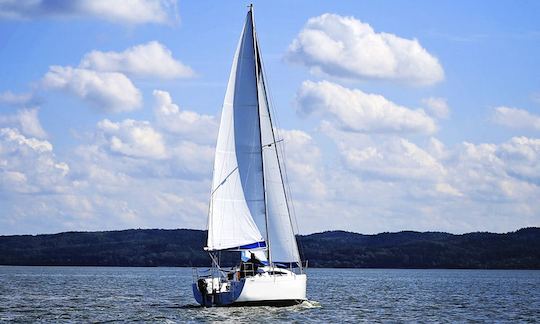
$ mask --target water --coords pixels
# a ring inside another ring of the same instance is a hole
[[[191,294],[191,268],[116,268],[94,267],[0,267],[0,321],[41,322],[82,322],[135,321],[171,323],[176,322],[237,322],[241,323],[288,322],[388,322],[419,321],[458,322],[471,321],[534,322],[540,318],[540,271],[456,270],[394,270],[372,269],[309,269],[308,274],[308,295],[311,301],[297,306],[279,308],[267,307],[204,308],[196,306]]]

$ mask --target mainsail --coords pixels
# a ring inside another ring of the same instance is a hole
[[[275,133],[273,129],[262,66],[262,61],[253,21],[253,11],[249,10],[234,58],[223,107],[216,149],[212,190],[209,214],[207,249],[211,251],[228,249],[247,250],[266,248],[268,260],[272,262],[299,263],[300,259],[291,220],[284,186]]]

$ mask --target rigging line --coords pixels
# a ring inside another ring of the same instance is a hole
[[[285,139],[281,139],[279,140],[278,140],[268,144],[262,145],[263,148],[267,148],[272,146],[273,145],[277,144],[277,143],[285,141],[283,140]]]
[[[238,171],[238,166],[236,166],[222,181],[211,193],[211,198],[212,198],[214,194],[226,181],[237,169]]]
[[[284,170],[285,178],[287,181],[287,188],[290,196],[290,204],[292,211],[292,219],[293,219],[296,226],[296,234],[297,232],[299,236],[300,235],[299,230],[298,219],[296,216],[296,212],[295,208],[294,201],[292,198],[292,192],[288,178],[288,172],[286,166],[286,164],[284,164]],[[303,255],[305,258],[304,246],[302,240],[297,240],[299,244],[299,251],[300,256],[301,260]],[[284,147],[283,149],[282,147],[282,154],[285,160],[286,160],[285,151]],[[296,235],[295,238],[296,239]]]
[[[293,219],[296,226],[296,233],[299,233],[299,227],[293,200],[292,197],[292,192],[288,178],[288,174],[285,161],[286,161],[285,150],[283,146],[279,148],[283,159],[283,166],[279,161],[278,157],[278,165],[280,168],[280,175],[282,167],[286,182],[282,180],[286,197],[287,208],[289,212],[289,216],[290,224],[293,230],[293,235],[295,231],[292,223]],[[269,118],[271,121],[270,112],[270,108],[272,111],[272,113],[275,118],[275,122],[276,126],[275,132],[280,138],[279,133],[279,120],[276,111],[270,84],[268,84],[263,80],[265,88],[269,88],[266,92],[267,98],[266,96]],[[260,62],[262,71],[263,71],[263,76],[267,74],[264,64],[261,58]],[[300,242],[300,249],[299,253],[304,254],[304,250],[302,242]],[[276,146],[276,156],[278,156],[277,153],[278,148]],[[272,126],[272,132],[274,136],[274,129]],[[295,235],[295,242],[297,241]],[[300,258],[300,255],[297,256]]]
[[[285,199],[285,203],[289,220],[289,225],[291,229],[293,236],[293,242],[296,243],[296,238],[294,234],[294,229],[291,217],[291,213],[289,205],[289,201],[286,188],[284,182],[283,174],[277,147],[275,151],[277,162],[278,168],[280,175],[283,193]],[[272,124],[272,117],[270,111],[270,107],[267,94],[266,87],[266,83],[264,77],[264,67],[262,61],[262,59],[259,55],[257,63],[263,71],[263,74],[261,74],[261,78],[264,92],[268,115],[270,123],[270,127],[274,143],[276,138]],[[298,249],[297,247],[296,252],[293,244],[290,249],[290,250],[296,259],[298,256],[297,263],[301,268],[301,260],[299,260]],[[259,45],[257,42],[257,49],[260,53]]]

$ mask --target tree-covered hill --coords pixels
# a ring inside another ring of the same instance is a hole
[[[368,235],[339,231],[332,231],[307,235],[298,237],[301,252],[311,267],[388,268],[461,268],[512,269],[540,269],[540,228],[527,228],[505,234],[483,233],[472,233],[459,235],[437,232],[416,232],[408,231]],[[183,229],[171,230],[147,229],[100,232],[70,232],[47,235],[32,235],[0,236],[0,265],[57,265],[100,266],[209,266],[209,258],[203,250],[206,235],[206,231]],[[232,264],[238,257],[237,253],[221,253]]]
[[[344,232],[328,232],[309,235],[301,238],[302,244],[311,265],[317,267],[421,268],[426,268],[523,269],[540,269],[540,228],[527,228],[504,234],[485,233],[472,233],[459,235],[437,232],[415,232],[407,231],[395,233],[383,233],[375,235],[366,235]]]

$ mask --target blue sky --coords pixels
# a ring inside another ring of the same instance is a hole
[[[255,1],[255,18],[275,111],[285,146],[287,168],[300,233],[337,229],[366,233],[406,230],[463,232],[478,231],[504,232],[540,224],[540,41],[539,4],[534,1],[469,2],[465,1],[333,1]],[[76,0],[68,3],[0,0],[0,229],[0,234],[52,233],[69,230],[104,230],[134,228],[205,228],[214,147],[219,115],[234,51],[249,3],[197,1],[188,2],[135,0],[124,2]]]

